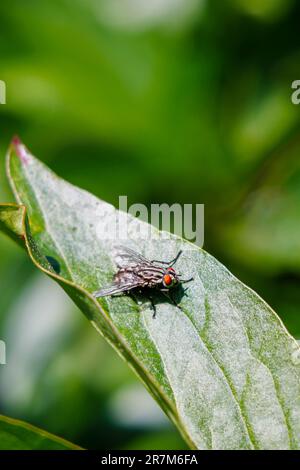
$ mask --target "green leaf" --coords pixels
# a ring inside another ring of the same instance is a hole
[[[7,234],[12,238],[19,243],[23,245],[24,243],[24,233],[23,226],[24,228],[23,220],[25,216],[25,207],[19,206],[15,204],[7,204],[4,206],[0,206],[0,230]]]
[[[134,370],[169,417],[176,424],[189,446],[204,449],[300,449],[300,350],[296,342],[289,334],[276,314],[258,295],[238,280],[214,258],[204,251],[178,237],[161,232],[62,180],[31,155],[22,143],[14,139],[8,154],[8,175],[18,203],[26,207],[27,219],[21,207],[13,223],[8,224],[15,239],[18,232],[23,233],[25,246],[32,261],[42,270],[58,282],[87,316],[92,323]],[[126,244],[151,259],[172,259],[181,248],[183,253],[176,265],[184,277],[195,276],[185,295],[179,298],[181,309],[168,302],[157,292],[157,316],[153,320],[151,304],[145,296],[140,295],[135,302],[131,297],[107,297],[98,301],[91,295],[94,290],[110,283],[115,270],[113,248],[118,242],[112,234],[116,221],[122,229],[128,223],[130,236]]]
[[[0,450],[80,450],[81,448],[65,440],[24,422],[0,415]]]

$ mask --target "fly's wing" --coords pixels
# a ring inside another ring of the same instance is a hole
[[[101,289],[92,293],[92,295],[96,298],[98,298],[113,295],[123,291],[119,289],[121,287],[116,284],[112,284],[111,286],[108,286]]]
[[[125,271],[120,271],[115,275],[114,282],[109,286],[103,288],[93,293],[93,296],[97,298],[106,296],[113,295],[124,292],[127,292],[135,288],[142,286],[145,281],[139,276],[131,270],[123,270]]]
[[[136,283],[136,285],[129,284],[125,284],[121,285],[116,283],[114,283],[110,286],[108,286],[94,292],[93,295],[96,298],[115,295],[123,292],[127,292],[132,289],[140,286],[140,283]]]
[[[145,266],[151,266],[152,264],[150,261],[140,254],[129,248],[124,246],[119,246],[115,248],[115,259],[116,263],[119,268],[125,268],[129,266],[138,266],[136,265]]]

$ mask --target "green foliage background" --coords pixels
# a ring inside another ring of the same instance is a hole
[[[58,0],[1,1],[0,51],[1,57],[0,78],[7,84],[7,105],[0,105],[0,200],[13,200],[5,181],[4,155],[12,135],[17,132],[34,152],[63,177],[116,205],[119,195],[128,195],[129,202],[205,203],[205,247],[229,268],[234,274],[253,288],[277,311],[292,334],[299,339],[300,205],[300,108],[291,104],[291,82],[299,77],[300,41],[298,30],[300,8],[294,0],[226,0],[222,2],[198,0],[158,1],[151,4],[145,0]],[[127,367],[97,335],[56,285],[34,272],[24,253],[0,234],[0,338],[7,343],[7,366],[0,366],[0,413],[23,419],[87,448],[182,448],[184,443]]]

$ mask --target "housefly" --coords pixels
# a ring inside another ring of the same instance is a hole
[[[156,289],[163,293],[177,306],[178,306],[171,294],[171,289],[181,284],[189,282],[194,278],[186,279],[182,279],[180,274],[176,272],[173,267],[183,251],[179,251],[175,258],[170,261],[149,260],[140,254],[129,248],[125,247],[121,247],[117,253],[116,260],[118,270],[113,279],[112,284],[93,293],[96,298],[108,296],[113,296],[121,294],[132,294],[136,291],[141,292],[148,292],[152,289]],[[148,295],[154,311],[153,316],[155,316],[156,310],[151,294]]]

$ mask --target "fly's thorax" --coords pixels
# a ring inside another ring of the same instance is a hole
[[[123,269],[119,269],[119,271],[115,274],[114,278],[114,282],[122,284],[125,283],[130,282],[135,280],[136,278],[134,271],[132,268],[125,268]]]

